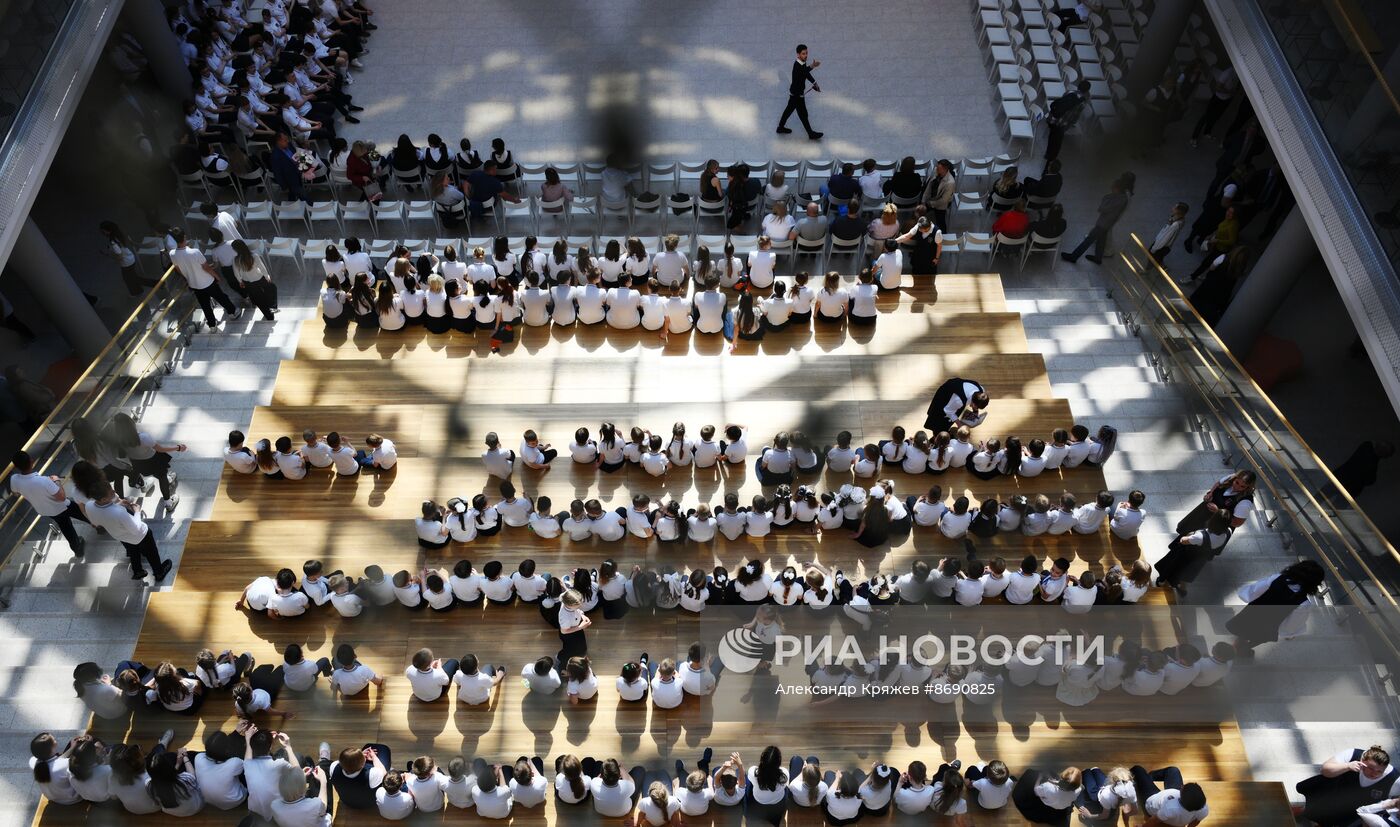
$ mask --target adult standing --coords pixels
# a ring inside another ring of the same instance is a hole
[[[1156,584],[1170,586],[1181,596],[1185,597],[1188,584],[1194,581],[1210,560],[1222,553],[1232,534],[1229,511],[1217,511],[1211,515],[1205,528],[1180,535],[1170,543],[1168,553],[1154,565],[1157,573]]]
[[[809,81],[813,91],[820,92],[821,90],[813,75],[813,70],[821,65],[819,60],[814,60],[808,65],[808,48],[806,44],[797,44],[796,49],[796,59],[792,67],[788,102],[782,114],[776,132],[780,134],[788,134],[792,131],[785,126],[789,118],[796,113],[810,140],[818,140],[823,137],[823,133],[815,131],[810,123],[805,101],[805,96]]]
[[[67,496],[60,477],[54,476],[43,476],[35,470],[32,457],[26,451],[18,451],[12,458],[14,469],[8,481],[11,490],[25,499],[39,515],[49,518],[57,526],[77,558],[83,558],[85,541],[78,535],[73,524],[74,518],[87,522],[87,518],[73,499]]]
[[[184,231],[179,228],[172,228],[169,235],[176,243],[176,249],[170,253],[171,262],[179,271],[195,294],[210,329],[217,329],[219,321],[214,314],[212,303],[216,302],[225,310],[225,318],[235,321],[241,316],[242,310],[236,307],[223,291],[214,277],[218,272],[199,250],[188,247]]]
[[[1388,752],[1379,745],[1365,749],[1343,750],[1324,762],[1318,774],[1297,783],[1295,788],[1305,799],[1304,806],[1295,809],[1295,814],[1323,827],[1347,827],[1356,823],[1357,809],[1400,796],[1400,769],[1392,765]]]
[[[1239,590],[1238,594],[1248,605],[1226,623],[1226,627],[1236,638],[1236,647],[1242,655],[1248,656],[1256,645],[1300,634],[1306,627],[1307,613],[1299,610],[1319,591],[1325,578],[1321,564],[1311,560],[1303,560],[1289,566],[1279,573],[1247,585]]]
[[[1218,511],[1225,510],[1231,514],[1231,528],[1237,528],[1242,525],[1252,509],[1257,475],[1252,471],[1245,469],[1221,478],[1203,496],[1202,503],[1186,515],[1176,526],[1177,535],[1183,535],[1205,528],[1211,516]]]
[[[896,244],[912,243],[913,249],[910,258],[910,272],[916,276],[931,276],[936,278],[943,245],[943,233],[941,227],[936,226],[928,217],[924,216],[919,218],[915,225],[907,232],[895,239]]]
[[[1080,244],[1071,253],[1062,253],[1060,258],[1071,263],[1076,263],[1080,256],[1084,255],[1090,246],[1094,246],[1094,253],[1086,257],[1096,264],[1101,264],[1105,246],[1110,232],[1126,210],[1130,200],[1124,180],[1121,176],[1113,182],[1110,193],[1104,195],[1097,209],[1096,222]]]
[[[117,262],[123,280],[131,296],[140,296],[148,286],[153,286],[157,281],[143,277],[137,259],[134,246],[118,225],[109,221],[104,221],[98,226],[108,244],[103,254]]]
[[[1239,78],[1232,65],[1228,63],[1216,70],[1210,81],[1212,96],[1194,128],[1190,142],[1192,148],[1197,147],[1201,137],[1211,138],[1215,124],[1228,108],[1240,88]]]
[[[1078,121],[1088,103],[1091,86],[1087,80],[1081,80],[1075,89],[1067,92],[1050,103],[1047,119],[1048,133],[1045,160],[1048,162],[1057,158],[1065,135]]]
[[[585,632],[592,622],[583,611],[583,597],[577,590],[569,589],[561,597],[561,606],[558,618],[559,633],[561,648],[558,659],[561,664],[573,657],[586,655],[588,650]]]
[[[122,543],[128,555],[133,580],[140,580],[148,575],[141,561],[151,566],[153,579],[158,583],[165,578],[173,567],[172,562],[162,560],[148,525],[141,517],[139,509],[133,501],[118,497],[99,469],[81,461],[74,469],[74,478],[81,494],[89,499],[81,506],[88,521],[96,528],[105,529],[110,536]],[[85,465],[88,471],[80,472],[79,467]]]
[[[928,410],[925,427],[935,432],[951,432],[960,424],[970,428],[980,425],[986,418],[985,408],[989,405],[989,397],[982,385],[974,380],[955,377],[947,380],[937,389]]]
[[[930,178],[924,191],[922,200],[932,214],[933,223],[941,229],[948,226],[948,211],[955,193],[956,180],[952,170],[952,162],[947,159],[940,159],[935,165],[935,175]]]

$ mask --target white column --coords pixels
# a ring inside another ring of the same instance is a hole
[[[9,269],[16,273],[50,320],[83,362],[94,360],[110,339],[110,333],[64,265],[32,219],[27,218],[15,242],[9,261]]]
[[[1157,0],[1154,10],[1146,27],[1126,79],[1129,101],[1140,101],[1142,97],[1159,83],[1174,59],[1174,53],[1181,40],[1191,13],[1195,5],[1194,0]]]
[[[177,103],[192,97],[192,77],[180,51],[177,37],[167,24],[164,7],[160,0],[127,0],[124,11],[133,35],[139,42],[160,88]]]

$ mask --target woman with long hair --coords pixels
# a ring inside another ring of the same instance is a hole
[[[136,815],[144,815],[160,812],[160,806],[151,795],[150,780],[145,768],[145,757],[141,748],[134,744],[116,744],[111,749],[107,760],[112,771],[110,786],[113,797],[120,801],[126,812]],[[164,749],[164,743],[157,748]]]
[[[378,329],[378,314],[376,304],[376,298],[368,273],[360,273],[355,275],[355,282],[350,291],[350,311],[353,315],[359,328],[368,329]]]
[[[820,322],[839,325],[844,319],[847,313],[850,301],[848,292],[842,287],[840,274],[835,271],[830,271],[824,276],[822,289],[816,294],[815,302],[816,308],[816,319]]]
[[[99,228],[106,242],[106,246],[103,253],[118,264],[122,278],[131,296],[138,296],[145,292],[145,288],[157,284],[156,280],[143,278],[141,268],[137,259],[134,245],[118,225],[110,221],[104,221],[99,224]]]
[[[764,335],[763,317],[757,311],[755,300],[751,292],[746,291],[740,295],[735,320],[735,334],[730,349],[730,353],[736,353],[740,340],[761,340]]]
[[[608,288],[616,287],[620,276],[625,266],[622,255],[622,246],[616,238],[608,240],[602,254],[594,263],[599,272],[602,285]]]
[[[453,320],[449,312],[448,302],[450,298],[446,292],[444,279],[438,275],[428,275],[426,283],[427,287],[424,293],[424,324],[430,333],[439,334],[447,333],[453,327]]]
[[[170,470],[171,454],[187,451],[187,446],[182,443],[166,445],[159,442],[149,433],[138,429],[134,420],[123,411],[113,416],[109,430],[118,449],[128,460],[135,471],[142,475],[155,477],[162,496],[161,504],[171,513],[180,501],[174,494],[179,476]]]
[[[141,487],[142,481],[130,462],[122,453],[109,432],[104,432],[88,417],[79,417],[70,423],[74,448],[80,459],[90,464],[108,480],[120,496],[125,494],[123,481],[134,487]]]
[[[888,543],[891,531],[889,511],[882,502],[868,502],[861,515],[858,526],[851,537],[866,548],[876,548]]]
[[[1057,775],[1052,776],[1028,766],[1018,779],[1011,797],[1017,809],[1026,820],[1036,824],[1052,825],[1056,827],[1068,827],[1081,787],[1081,771],[1075,767],[1067,767]]]
[[[234,254],[233,268],[235,276],[249,299],[261,313],[264,321],[274,321],[277,307],[277,292],[266,266],[243,239],[235,239],[230,243]]]
[[[380,282],[375,307],[378,318],[378,329],[389,331],[402,330],[406,323],[406,318],[403,308],[403,304],[399,294],[394,291],[393,284],[387,280]]]
[[[516,300],[514,286],[509,278],[501,277],[496,280],[496,295],[492,300],[495,313],[494,326],[490,341],[491,353],[500,354],[502,344],[514,341],[514,328],[520,317],[521,310]]]
[[[164,749],[156,749],[147,757],[146,770],[150,778],[150,793],[165,814],[176,816],[189,816],[197,814],[203,807],[204,802],[195,777],[193,762],[184,748],[174,753]]]
[[[513,286],[517,286],[519,282],[519,275],[517,257],[509,248],[509,238],[505,236],[497,236],[493,243],[490,261],[494,268],[496,278],[509,278]]]
[[[60,751],[56,740],[50,732],[42,732],[31,740],[31,758],[29,763],[34,781],[45,798],[55,804],[74,804],[83,800],[73,783],[69,767],[69,761],[78,739],[71,740],[64,749]]]
[[[388,160],[393,169],[403,173],[412,173],[421,171],[423,158],[423,151],[416,147],[407,134],[401,134],[398,138],[394,149],[390,151]]]
[[[158,703],[167,711],[191,716],[198,711],[205,696],[203,685],[200,681],[184,676],[169,662],[162,662],[156,669],[153,676],[153,688],[147,692],[147,701],[153,703]]]
[[[127,705],[121,689],[113,684],[112,678],[104,673],[100,666],[93,662],[82,662],[75,667],[73,673],[73,687],[76,695],[99,718],[112,720],[123,719],[130,715],[131,710]],[[129,665],[125,661],[121,666]]]
[[[773,825],[782,824],[787,808],[787,788],[789,777],[783,765],[782,753],[777,746],[769,745],[763,751],[758,762],[748,770],[748,798],[746,810],[747,818],[757,822],[766,821]]]

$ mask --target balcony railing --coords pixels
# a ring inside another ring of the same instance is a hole
[[[197,307],[184,281],[173,269],[168,269],[73,386],[21,448],[33,457],[37,470],[47,475],[66,476],[77,458],[72,448],[70,424],[79,417],[90,417],[103,426],[116,412],[138,410],[149,395],[159,388],[163,377],[173,370],[178,351],[188,343],[191,319]],[[40,521],[30,505],[8,491],[8,478],[14,467],[8,464],[0,475],[5,497],[0,503],[0,566],[4,565]],[[51,541],[57,534],[50,530],[43,541]],[[0,600],[0,608],[8,607]]]

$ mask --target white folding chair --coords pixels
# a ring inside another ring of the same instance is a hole
[[[640,196],[635,196],[631,199],[630,208],[630,224],[633,228],[632,233],[637,234],[643,232],[640,228],[642,216],[650,216],[655,219],[656,232],[660,234],[664,228],[664,220],[662,208],[668,202],[655,193],[650,193],[654,198],[646,199]]]
[[[331,235],[340,236],[344,235],[344,227],[340,215],[340,204],[336,201],[332,200],[316,203],[307,210],[307,221],[312,233],[316,234],[316,225],[317,221],[333,223],[335,230]]]
[[[957,259],[961,252],[961,236],[955,233],[944,232],[941,251],[941,258],[948,260],[949,264],[947,270],[957,271]]]
[[[1028,236],[1017,238],[1010,238],[1003,233],[997,232],[994,237],[991,261],[995,261],[997,255],[1007,249],[1011,249],[1017,264],[1018,273],[1024,261],[1024,251],[1029,240]]]
[[[309,236],[311,231],[306,204],[301,201],[284,201],[276,204],[274,209],[279,232],[291,232],[298,221]]]
[[[302,263],[300,267],[301,272],[305,275],[307,263],[313,266],[312,272],[315,272],[314,266],[324,259],[326,249],[332,242],[326,239],[309,239],[301,245],[301,252],[300,259]]]
[[[796,239],[793,254],[795,269],[797,265],[797,261],[801,256],[808,255],[816,256],[817,264],[814,270],[819,273],[824,271],[825,251],[830,236],[829,232],[821,238],[813,240],[807,239],[799,234]]]
[[[599,230],[600,219],[597,196],[576,195],[568,204],[566,224],[566,231],[571,234],[578,234],[581,229],[591,235],[596,235]]]
[[[851,255],[856,263],[863,261],[863,252],[867,236],[864,234],[854,239],[847,240],[838,238],[834,235],[830,237],[830,245],[826,259],[825,268],[831,268],[830,262],[838,255]]]
[[[702,199],[695,202],[696,217],[696,228],[703,228],[703,222],[707,219],[717,219],[723,228],[727,210],[726,201],[722,200],[714,201],[707,201]]]
[[[1051,269],[1052,273],[1058,261],[1061,242],[1063,238],[1063,234],[1048,238],[1032,232],[1022,255],[1021,267],[1024,268],[1026,262],[1032,255],[1046,253],[1050,254]]]
[[[969,193],[956,193],[951,205],[954,220],[958,220],[960,224],[962,219],[970,219],[972,227],[979,227],[984,216],[985,210],[980,198],[975,196],[969,197]]]
[[[391,167],[394,180],[400,193],[418,192],[423,190],[425,182],[421,169],[416,169],[412,171],[404,171]]]
[[[410,224],[416,221],[430,223],[433,233],[441,232],[441,228],[435,202],[428,200],[406,202],[404,215],[406,231],[412,232]]]
[[[520,203],[502,202],[500,220],[501,234],[509,235],[516,231],[512,229],[512,219],[516,220],[517,230],[520,229],[520,222],[524,224],[523,231],[517,234],[524,235],[536,235],[536,206],[533,198],[525,198]]]
[[[994,156],[984,158],[965,158],[960,162],[959,171],[957,175],[957,186],[960,191],[982,193],[990,184],[992,167],[995,161]],[[969,188],[968,184],[975,185]]]
[[[798,185],[798,192],[809,192],[808,183],[809,179],[822,182],[831,177],[836,165],[834,159],[824,161],[802,161],[802,171]]]
[[[961,247],[959,255],[967,253],[984,254],[990,258],[992,250],[992,240],[990,235],[970,232],[964,232],[961,237]]]
[[[643,186],[646,191],[661,194],[668,194],[679,189],[679,171],[677,162],[661,163],[649,162],[644,169]]]
[[[372,207],[375,225],[381,233],[386,231],[385,222],[398,222],[405,235],[409,232],[404,214],[404,203],[400,201],[383,200]]]
[[[347,235],[354,234],[354,223],[359,222],[369,229],[360,235],[375,236],[377,231],[370,202],[366,201],[352,201],[341,205],[341,219],[343,230]]]
[[[274,269],[274,263],[279,259],[290,261],[295,269],[299,277],[304,276],[304,272],[300,247],[299,239],[278,236],[273,238],[266,251],[265,255],[270,269]]]
[[[269,201],[256,201],[247,203],[244,207],[242,217],[243,230],[250,236],[258,236],[263,234],[253,230],[253,221],[264,221],[271,225],[273,234],[279,231],[273,203]]]

